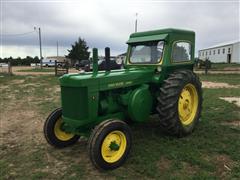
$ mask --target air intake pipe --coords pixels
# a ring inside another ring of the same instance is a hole
[[[97,48],[93,48],[93,75],[96,75],[98,72],[98,49]]]
[[[110,64],[110,49],[111,48],[107,47],[105,49],[105,62],[106,72],[110,72],[111,69]]]

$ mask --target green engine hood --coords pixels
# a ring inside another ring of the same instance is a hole
[[[113,70],[110,72],[101,71],[97,73],[99,74],[94,75],[90,72],[81,73],[77,74],[67,74],[60,77],[60,85],[63,87],[84,87],[95,86],[98,90],[102,90],[118,88],[135,85],[136,84],[140,84],[149,82],[153,79],[154,69],[148,68],[142,68],[140,69],[129,69]]]

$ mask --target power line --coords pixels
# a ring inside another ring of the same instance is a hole
[[[22,36],[30,34],[37,32],[35,30],[33,31],[24,33],[14,34],[0,34],[0,36]]]

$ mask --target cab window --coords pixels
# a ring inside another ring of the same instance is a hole
[[[187,42],[178,42],[174,43],[172,51],[172,58],[173,62],[175,62],[190,61],[191,59],[191,44]]]
[[[146,63],[150,64],[154,64],[159,63],[162,57],[164,45],[164,41],[156,41],[154,42],[148,42],[135,44],[131,45],[130,62],[130,63],[137,64],[146,64]]]

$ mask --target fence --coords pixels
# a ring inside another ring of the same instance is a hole
[[[55,76],[60,76],[66,74],[68,74],[69,70],[69,63],[67,62],[59,62],[55,61]]]

